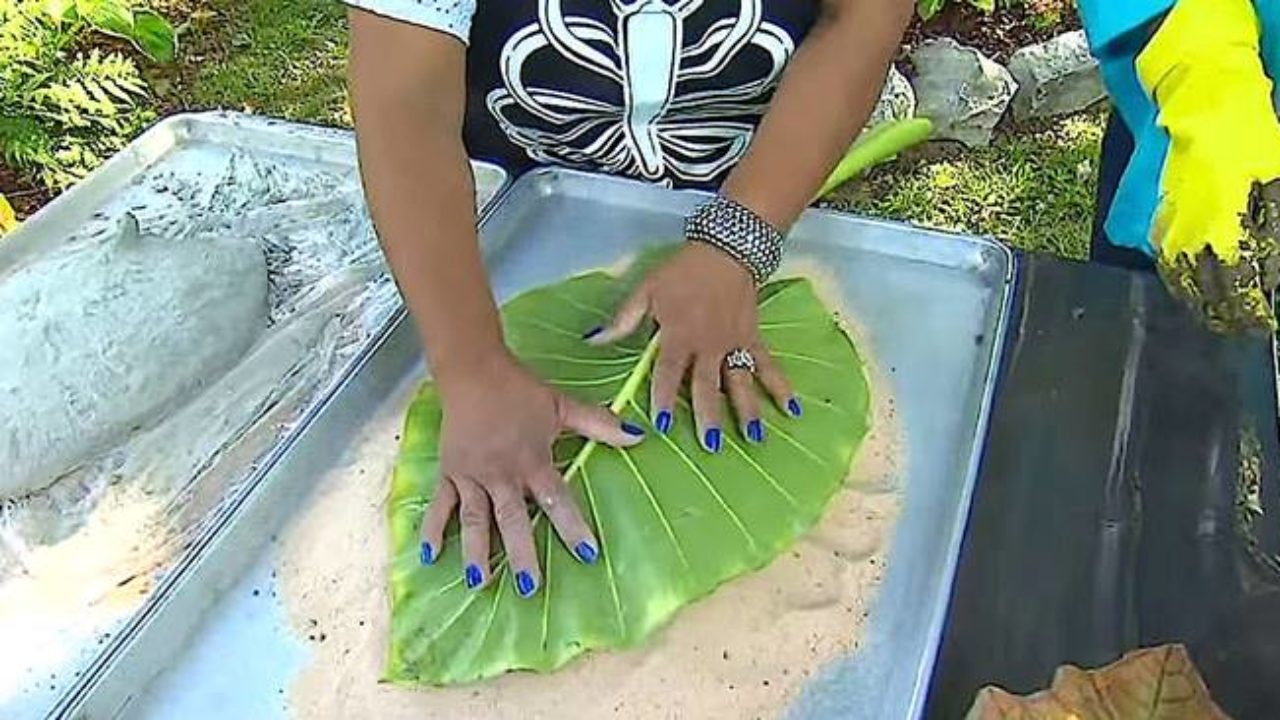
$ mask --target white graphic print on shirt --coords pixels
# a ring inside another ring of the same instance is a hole
[[[684,21],[701,8],[704,0],[610,0],[618,22],[614,29],[592,18],[564,15],[561,0],[538,0],[538,21],[515,32],[503,49],[500,74],[504,86],[489,93],[486,104],[505,134],[536,162],[565,164],[654,180],[675,177],[688,182],[709,182],[744,155],[754,130],[742,117],[763,114],[769,96],[794,50],[794,42],[782,28],[763,20],[762,0],[740,0],[737,15],[715,21],[693,45],[684,45]],[[526,64],[546,51],[620,85],[623,105],[526,83]],[[762,74],[730,87],[676,94],[678,83],[717,76],[742,51],[752,46],[763,50],[769,61]],[[528,122],[530,115],[539,121],[536,126]]]

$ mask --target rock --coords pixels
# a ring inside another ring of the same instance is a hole
[[[1009,62],[1009,69],[1019,86],[1013,101],[1014,118],[1019,122],[1070,114],[1087,108],[1106,97],[1097,62],[1090,53],[1087,39],[1083,30],[1064,34],[1043,43],[1023,48],[1014,53]]]
[[[913,87],[918,102],[917,114],[934,121],[934,138],[957,140],[973,148],[989,144],[995,127],[1004,114],[1017,89],[1017,83],[1007,69],[987,57],[976,49],[962,45],[950,39],[928,40],[913,51],[910,58],[916,72]]]
[[[916,104],[915,94],[909,81],[895,66],[890,67],[885,85],[867,124],[868,129],[888,122],[906,119],[911,117],[915,114]]]

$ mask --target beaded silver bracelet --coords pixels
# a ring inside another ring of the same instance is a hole
[[[727,254],[746,268],[758,285],[764,283],[780,267],[782,256],[783,234],[748,208],[727,198],[718,197],[696,209],[686,220],[686,239],[695,242],[701,242],[717,248]]]

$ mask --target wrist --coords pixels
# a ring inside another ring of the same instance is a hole
[[[716,246],[700,242],[688,242],[686,252],[705,258],[705,262],[711,266],[711,270],[716,278],[730,278],[735,282],[740,283],[754,290],[756,283],[750,270],[731,255]]]
[[[756,284],[763,284],[780,267],[784,237],[782,232],[763,219],[748,207],[721,195],[700,207],[686,220],[686,239],[692,243],[706,245],[716,249],[736,262],[747,271]]]
[[[448,396],[453,389],[475,384],[502,372],[516,362],[505,345],[500,338],[494,340],[474,340],[468,343],[455,343],[430,356],[430,366],[431,372],[443,395]]]

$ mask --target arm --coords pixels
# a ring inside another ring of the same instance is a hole
[[[465,51],[460,40],[354,9],[351,13],[350,82],[361,166],[368,202],[382,246],[424,340],[443,406],[438,478],[422,478],[423,485],[434,486],[421,530],[423,564],[434,564],[444,551],[444,529],[456,511],[461,521],[461,561],[466,586],[475,589],[490,582],[490,527],[496,522],[521,596],[533,596],[541,580],[525,499],[530,496],[542,505],[564,542],[584,564],[594,562],[599,547],[551,460],[551,445],[562,431],[570,430],[613,445],[635,445],[643,431],[622,423],[605,408],[583,405],[548,388],[514,361],[503,342],[500,323],[480,254],[475,223],[474,184],[461,135],[465,94]]]
[[[1271,2],[1241,0],[1145,0],[1141,17],[1155,19],[1136,27],[1114,22],[1117,11],[1104,2],[1081,2],[1082,19],[1102,65],[1103,78],[1114,103],[1137,142],[1106,219],[1107,239],[1116,244],[1136,248],[1152,255],[1168,288],[1217,331],[1267,331],[1276,325],[1268,296],[1280,280],[1280,128],[1272,103],[1272,82],[1264,70],[1265,43],[1259,39],[1270,15],[1260,15]]]
[[[428,31],[359,10],[350,11],[351,40],[350,83],[361,170],[370,209],[383,248],[409,308],[424,340],[432,373],[444,383],[504,350],[498,317],[479,252],[475,221],[474,183],[461,137],[465,95],[465,46],[458,40],[440,32]]]
[[[784,72],[782,82],[746,156],[729,176],[722,192],[776,228],[787,229],[808,204],[870,116],[883,85],[889,63],[914,8],[910,0],[825,0],[821,17]],[[592,337],[596,343],[610,342],[631,334],[647,314],[654,317],[661,328],[661,344],[651,383],[651,404],[654,426],[668,432],[677,418],[677,396],[685,375],[689,375],[696,431],[706,451],[719,452],[722,440],[721,392],[728,394],[741,436],[751,443],[764,442],[764,427],[755,385],[757,380],[781,411],[797,419],[803,410],[758,332],[756,288],[751,274],[728,255],[704,243],[692,242],[649,277],[618,310],[611,325]],[[731,371],[725,367],[726,356],[736,350],[747,350],[757,363],[756,372]]]
[[[798,217],[867,121],[881,92],[889,65],[915,6],[906,0],[825,0],[819,21],[802,44],[784,74],[782,82],[746,156],[732,172],[723,189],[725,195],[746,206],[775,227],[786,229]]]

